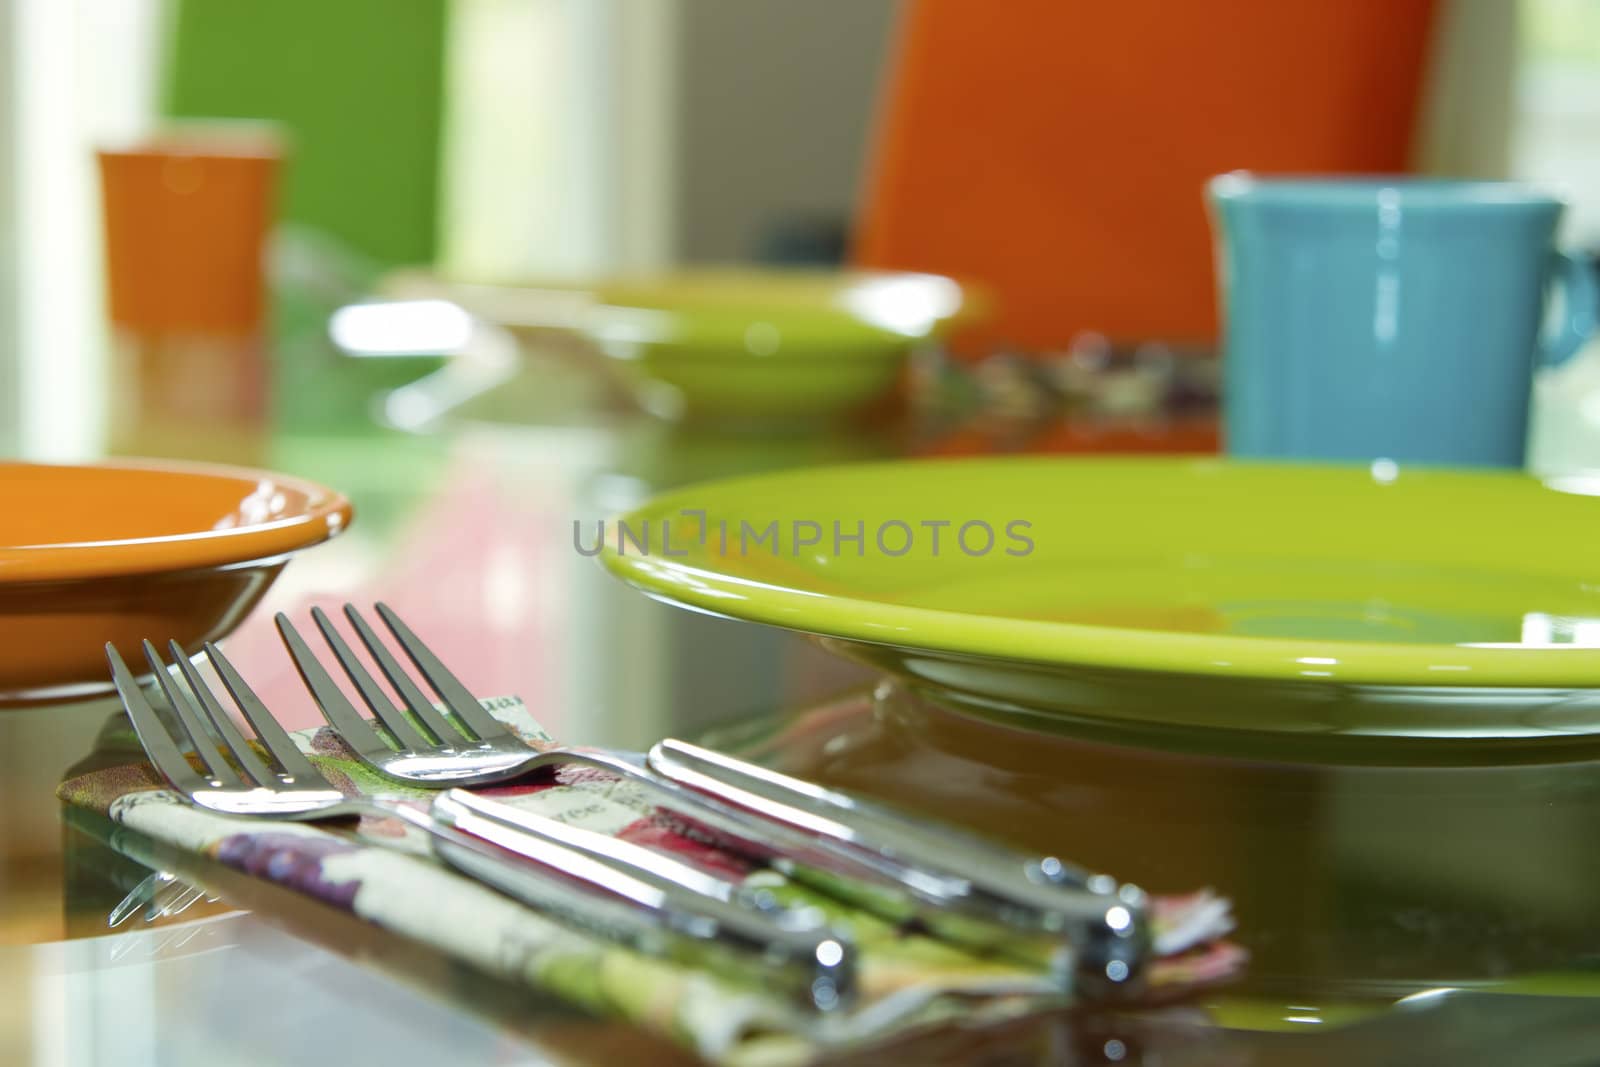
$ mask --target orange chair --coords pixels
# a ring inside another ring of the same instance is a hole
[[[1003,343],[1034,351],[1065,346],[1079,331],[1093,330],[1119,341],[1153,340],[1210,345],[1216,333],[1210,237],[1201,190],[1208,175],[1239,168],[1270,172],[1394,172],[1406,169],[1434,6],[1432,0],[1020,0],[907,0],[852,255],[861,266],[929,270],[979,282],[994,295],[996,315],[957,338],[957,351],[980,355]]]

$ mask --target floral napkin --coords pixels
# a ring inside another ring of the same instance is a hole
[[[396,819],[368,818],[352,829],[228,817],[193,808],[166,789],[151,766],[135,763],[90,772],[62,783],[59,797],[163,843],[200,854],[334,906],[501,977],[537,986],[600,1015],[624,1019],[688,1046],[711,1061],[736,1067],[801,1064],[826,1051],[855,1047],[945,1021],[996,1020],[1058,1007],[1069,999],[1047,987],[1040,975],[1014,963],[982,957],[888,923],[706,845],[670,813],[655,809],[637,786],[599,771],[573,766],[529,781],[481,792],[531,811],[673,854],[677,858],[772,889],[779,899],[816,904],[852,931],[860,950],[860,1003],[845,1011],[817,1015],[765,991],[758,973],[741,983],[646,956],[580,933],[449,870],[430,857],[426,836]],[[1155,944],[1164,957],[1151,970],[1151,987],[1157,995],[1227,978],[1241,966],[1244,953],[1221,939],[1232,926],[1226,901],[1205,892],[1154,901]],[[315,765],[341,790],[427,802],[432,794],[383,779],[362,766],[327,727],[293,735]],[[557,745],[515,698],[495,698],[483,706],[537,748]]]

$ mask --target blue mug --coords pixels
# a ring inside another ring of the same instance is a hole
[[[1600,288],[1588,263],[1552,248],[1563,202],[1528,187],[1510,183],[1408,179],[1260,179],[1238,172],[1213,178],[1207,189],[1219,240],[1219,283],[1224,321],[1224,422],[1226,451],[1235,456],[1346,460],[1386,459],[1449,465],[1520,467],[1524,462],[1531,388],[1535,366],[1563,363],[1595,332]],[[1547,293],[1563,288],[1560,322],[1545,330]]]

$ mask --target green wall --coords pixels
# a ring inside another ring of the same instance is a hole
[[[289,165],[280,199],[281,218],[323,231],[382,266],[432,261],[435,250],[447,0],[175,0],[168,51],[164,111],[173,118],[252,118],[278,121],[289,135]]]

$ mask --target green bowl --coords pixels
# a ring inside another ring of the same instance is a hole
[[[863,409],[889,393],[913,345],[939,334],[955,317],[973,314],[972,302],[953,280],[932,275],[901,273],[703,270],[597,283],[592,290],[596,301],[583,332],[615,363],[647,409],[666,416],[745,419],[765,423],[839,418]]]

